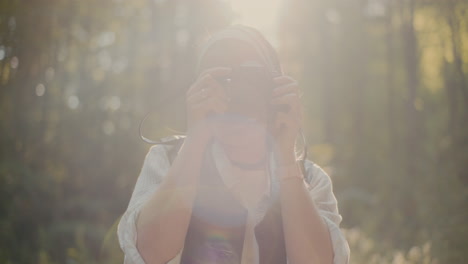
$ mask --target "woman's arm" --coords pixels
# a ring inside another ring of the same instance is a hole
[[[328,263],[341,264],[347,264],[349,261],[349,246],[339,227],[342,218],[338,211],[337,201],[333,193],[331,178],[318,166],[308,161],[306,162],[306,173],[313,176],[309,187],[299,178],[293,178],[281,181],[281,199],[282,213],[288,259],[290,264],[313,263],[324,264]],[[301,173],[299,169],[297,173]]]
[[[205,70],[191,86],[186,93],[188,132],[186,139],[162,183],[151,198],[142,209],[137,220],[137,247],[146,263],[156,264],[165,263],[176,256],[183,247],[191,216],[193,203],[197,192],[202,162],[206,146],[212,135],[212,122],[207,118],[210,113],[223,113],[227,107],[227,98],[221,85],[216,81],[216,77],[227,75],[232,69],[221,67],[214,67]]]
[[[330,178],[324,172],[314,176],[313,178],[320,178],[321,184],[308,191],[303,179],[293,176],[302,174],[296,163],[295,150],[295,141],[303,122],[303,113],[298,84],[293,78],[284,75],[274,78],[276,85],[270,103],[274,105],[289,105],[289,110],[285,112],[276,112],[273,133],[275,135],[276,149],[279,159],[280,173],[276,173],[280,177],[293,177],[289,179],[281,179],[280,190],[282,213],[288,259],[291,264],[313,263],[322,264],[332,263],[337,264],[347,263],[346,259],[349,254],[349,248],[337,225],[342,220],[338,212],[335,198],[332,191]],[[292,165],[292,170],[283,168]],[[334,221],[329,220],[328,216],[333,217]],[[337,257],[334,246],[339,252]]]
[[[291,264],[304,264],[308,263],[329,264],[333,264],[333,251],[329,232],[326,224],[321,217],[317,208],[313,200],[310,196],[304,183],[300,178],[293,178],[281,181],[281,204],[283,220],[283,227],[285,235],[285,241],[288,258]]]
[[[158,189],[146,203],[142,208],[137,219],[137,248],[146,263],[156,264],[165,263],[176,256],[183,247],[192,211],[192,207],[197,191],[203,155],[208,138],[205,135],[204,131],[200,130],[195,133],[187,136],[180,150],[168,172]]]

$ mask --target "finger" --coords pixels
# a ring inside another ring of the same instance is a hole
[[[297,93],[288,93],[281,96],[275,97],[270,100],[270,104],[276,105],[281,104],[287,104],[291,105],[297,102],[298,104],[299,102],[299,97]]]
[[[219,100],[214,99],[210,102],[208,103],[203,107],[205,107],[204,111],[207,115],[214,114],[220,114],[224,113],[227,109],[227,105],[223,102]]]
[[[278,85],[284,85],[288,83],[297,82],[296,80],[289,76],[285,75],[283,75],[273,78],[274,82]]]
[[[302,120],[303,115],[299,108],[295,107],[294,106],[293,111],[285,112],[277,112],[277,118],[280,118],[284,116],[287,120]]]
[[[289,122],[287,114],[282,112],[278,112],[276,116],[275,124],[275,128],[278,129],[280,129],[288,127],[288,122]]]
[[[196,105],[208,99],[209,97],[205,95],[195,95],[187,99],[187,104],[190,105]]]
[[[225,87],[218,82],[218,80],[214,79],[211,75],[207,75],[201,79],[196,83],[190,87],[190,88],[186,93],[186,97],[190,97],[195,94],[200,92],[210,94],[215,94],[221,97],[225,97],[226,98],[228,97],[226,93]],[[202,90],[204,90],[211,90],[208,92]]]
[[[223,89],[217,86],[210,86],[212,87],[207,87],[202,89],[198,91],[194,94],[189,96],[187,100],[188,103],[195,104],[200,102],[210,97],[216,97],[221,99],[222,101],[229,102],[230,100]]]
[[[194,105],[192,109],[197,110],[203,111],[207,112],[212,111],[216,113],[222,113],[226,111],[227,109],[227,105],[226,101],[221,98],[217,97],[210,97],[204,101]]]
[[[207,69],[201,73],[198,77],[198,79],[202,79],[208,77],[208,76],[212,78],[218,82],[222,77],[225,77],[232,72],[232,69],[227,67],[215,67]]]
[[[292,129],[296,130],[301,127],[302,127],[302,119],[298,116],[291,117],[291,115],[285,113],[279,112],[276,119],[275,124],[276,129],[282,129],[280,128],[287,129]]]
[[[213,91],[212,95],[222,98],[222,99],[229,100],[229,98],[227,94],[226,87],[218,83],[215,84],[217,85],[212,86]]]
[[[299,94],[299,90],[298,85],[295,81],[294,83],[290,83],[274,88],[272,93],[272,97],[280,96],[284,94],[291,93],[293,92]]]
[[[292,96],[284,96],[280,98],[279,98],[272,103],[271,105],[272,105],[274,109],[282,109],[277,112],[287,113],[290,118],[294,118],[297,116],[301,119],[303,115],[302,111],[303,113],[302,105],[300,101],[297,97],[295,98]]]
[[[194,99],[191,101],[187,102],[188,107],[193,110],[195,111],[199,111],[195,109],[204,109],[208,103],[208,105],[210,105],[213,97],[206,97],[199,99],[200,98]]]
[[[232,68],[226,67],[213,67],[205,70],[199,75],[199,78],[202,78],[203,76],[210,75],[215,78],[220,77],[222,77],[228,74],[232,71]]]
[[[206,87],[211,86],[219,85],[215,79],[210,75],[208,74],[196,80],[190,87],[187,91],[185,96],[189,96]]]
[[[212,96],[215,95],[215,90],[213,87],[213,85],[209,86],[208,86],[201,88],[203,89],[198,90],[191,94],[187,96],[187,101],[191,103],[196,103],[207,98]]]

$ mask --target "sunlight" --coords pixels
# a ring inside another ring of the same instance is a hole
[[[273,46],[277,47],[277,41],[275,31],[277,20],[278,13],[281,1],[282,0],[258,0],[254,1],[250,0],[229,0],[229,1],[234,12],[236,13],[237,17],[234,22],[243,24],[254,27],[258,29],[266,36]]]

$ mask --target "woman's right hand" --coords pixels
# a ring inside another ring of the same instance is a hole
[[[208,118],[209,114],[220,114],[226,111],[227,109],[228,98],[223,87],[215,78],[226,76],[231,72],[231,68],[221,67],[214,67],[208,69],[201,73],[195,82],[190,87],[186,93],[187,117],[187,134],[189,135],[195,133],[201,133],[210,138],[212,131],[211,124]]]

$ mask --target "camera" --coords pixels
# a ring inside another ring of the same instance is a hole
[[[273,90],[275,89],[276,85],[273,79],[280,75],[276,72],[272,72],[264,66],[254,61],[245,63],[233,68],[230,74],[217,80],[224,88],[228,97],[230,98],[230,104],[249,109],[255,109],[264,106],[269,113],[270,116],[273,116],[275,112],[279,111],[286,112],[289,110],[288,105],[270,105]]]

